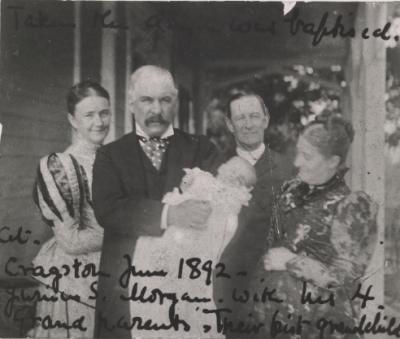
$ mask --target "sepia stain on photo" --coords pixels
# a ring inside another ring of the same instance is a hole
[[[1,4],[0,211],[0,337],[65,338],[256,338],[369,338],[400,337],[400,222],[400,6],[395,2],[182,2],[3,0]]]

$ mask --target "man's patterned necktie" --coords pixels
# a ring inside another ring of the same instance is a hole
[[[149,139],[143,136],[137,135],[137,136],[142,143],[141,144],[143,150],[152,163],[154,167],[158,170],[160,169],[164,154],[169,144],[169,138],[165,138],[161,139],[162,138],[154,137]]]

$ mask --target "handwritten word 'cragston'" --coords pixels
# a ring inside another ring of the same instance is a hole
[[[30,276],[40,278],[52,278],[51,287],[55,292],[59,292],[59,281],[65,276],[72,276],[75,278],[81,278],[104,276],[109,276],[109,275],[97,269],[96,265],[92,263],[83,264],[79,259],[75,258],[73,264],[71,265],[64,264],[60,266],[52,266],[47,269],[40,265],[36,266],[30,265],[29,267],[22,264],[17,265],[18,261],[17,257],[10,257],[5,266],[5,273],[10,276],[14,277],[21,276]]]

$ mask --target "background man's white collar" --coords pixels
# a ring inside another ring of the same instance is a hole
[[[266,147],[264,143],[261,143],[255,150],[249,151],[239,147],[236,148],[237,155],[248,161],[251,165],[255,165],[256,161],[257,162],[264,152]]]

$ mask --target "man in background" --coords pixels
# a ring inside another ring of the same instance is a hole
[[[243,208],[239,217],[239,225],[235,235],[222,254],[221,261],[226,265],[226,269],[231,275],[232,279],[214,278],[214,298],[218,308],[229,308],[233,311],[228,317],[235,321],[245,320],[248,314],[243,314],[246,308],[242,303],[234,302],[232,298],[233,292],[236,288],[237,295],[242,295],[244,290],[248,289],[248,283],[259,259],[265,251],[267,244],[267,238],[270,233],[270,221],[272,217],[274,202],[279,192],[281,184],[291,175],[291,165],[284,162],[282,157],[271,150],[264,142],[264,132],[268,126],[270,117],[268,110],[261,97],[255,94],[239,94],[231,97],[226,107],[227,114],[226,121],[228,129],[233,133],[237,147],[227,157],[237,155],[249,161],[256,169],[257,181],[252,193],[252,198],[248,207]],[[240,334],[228,333],[227,338],[240,337]]]

